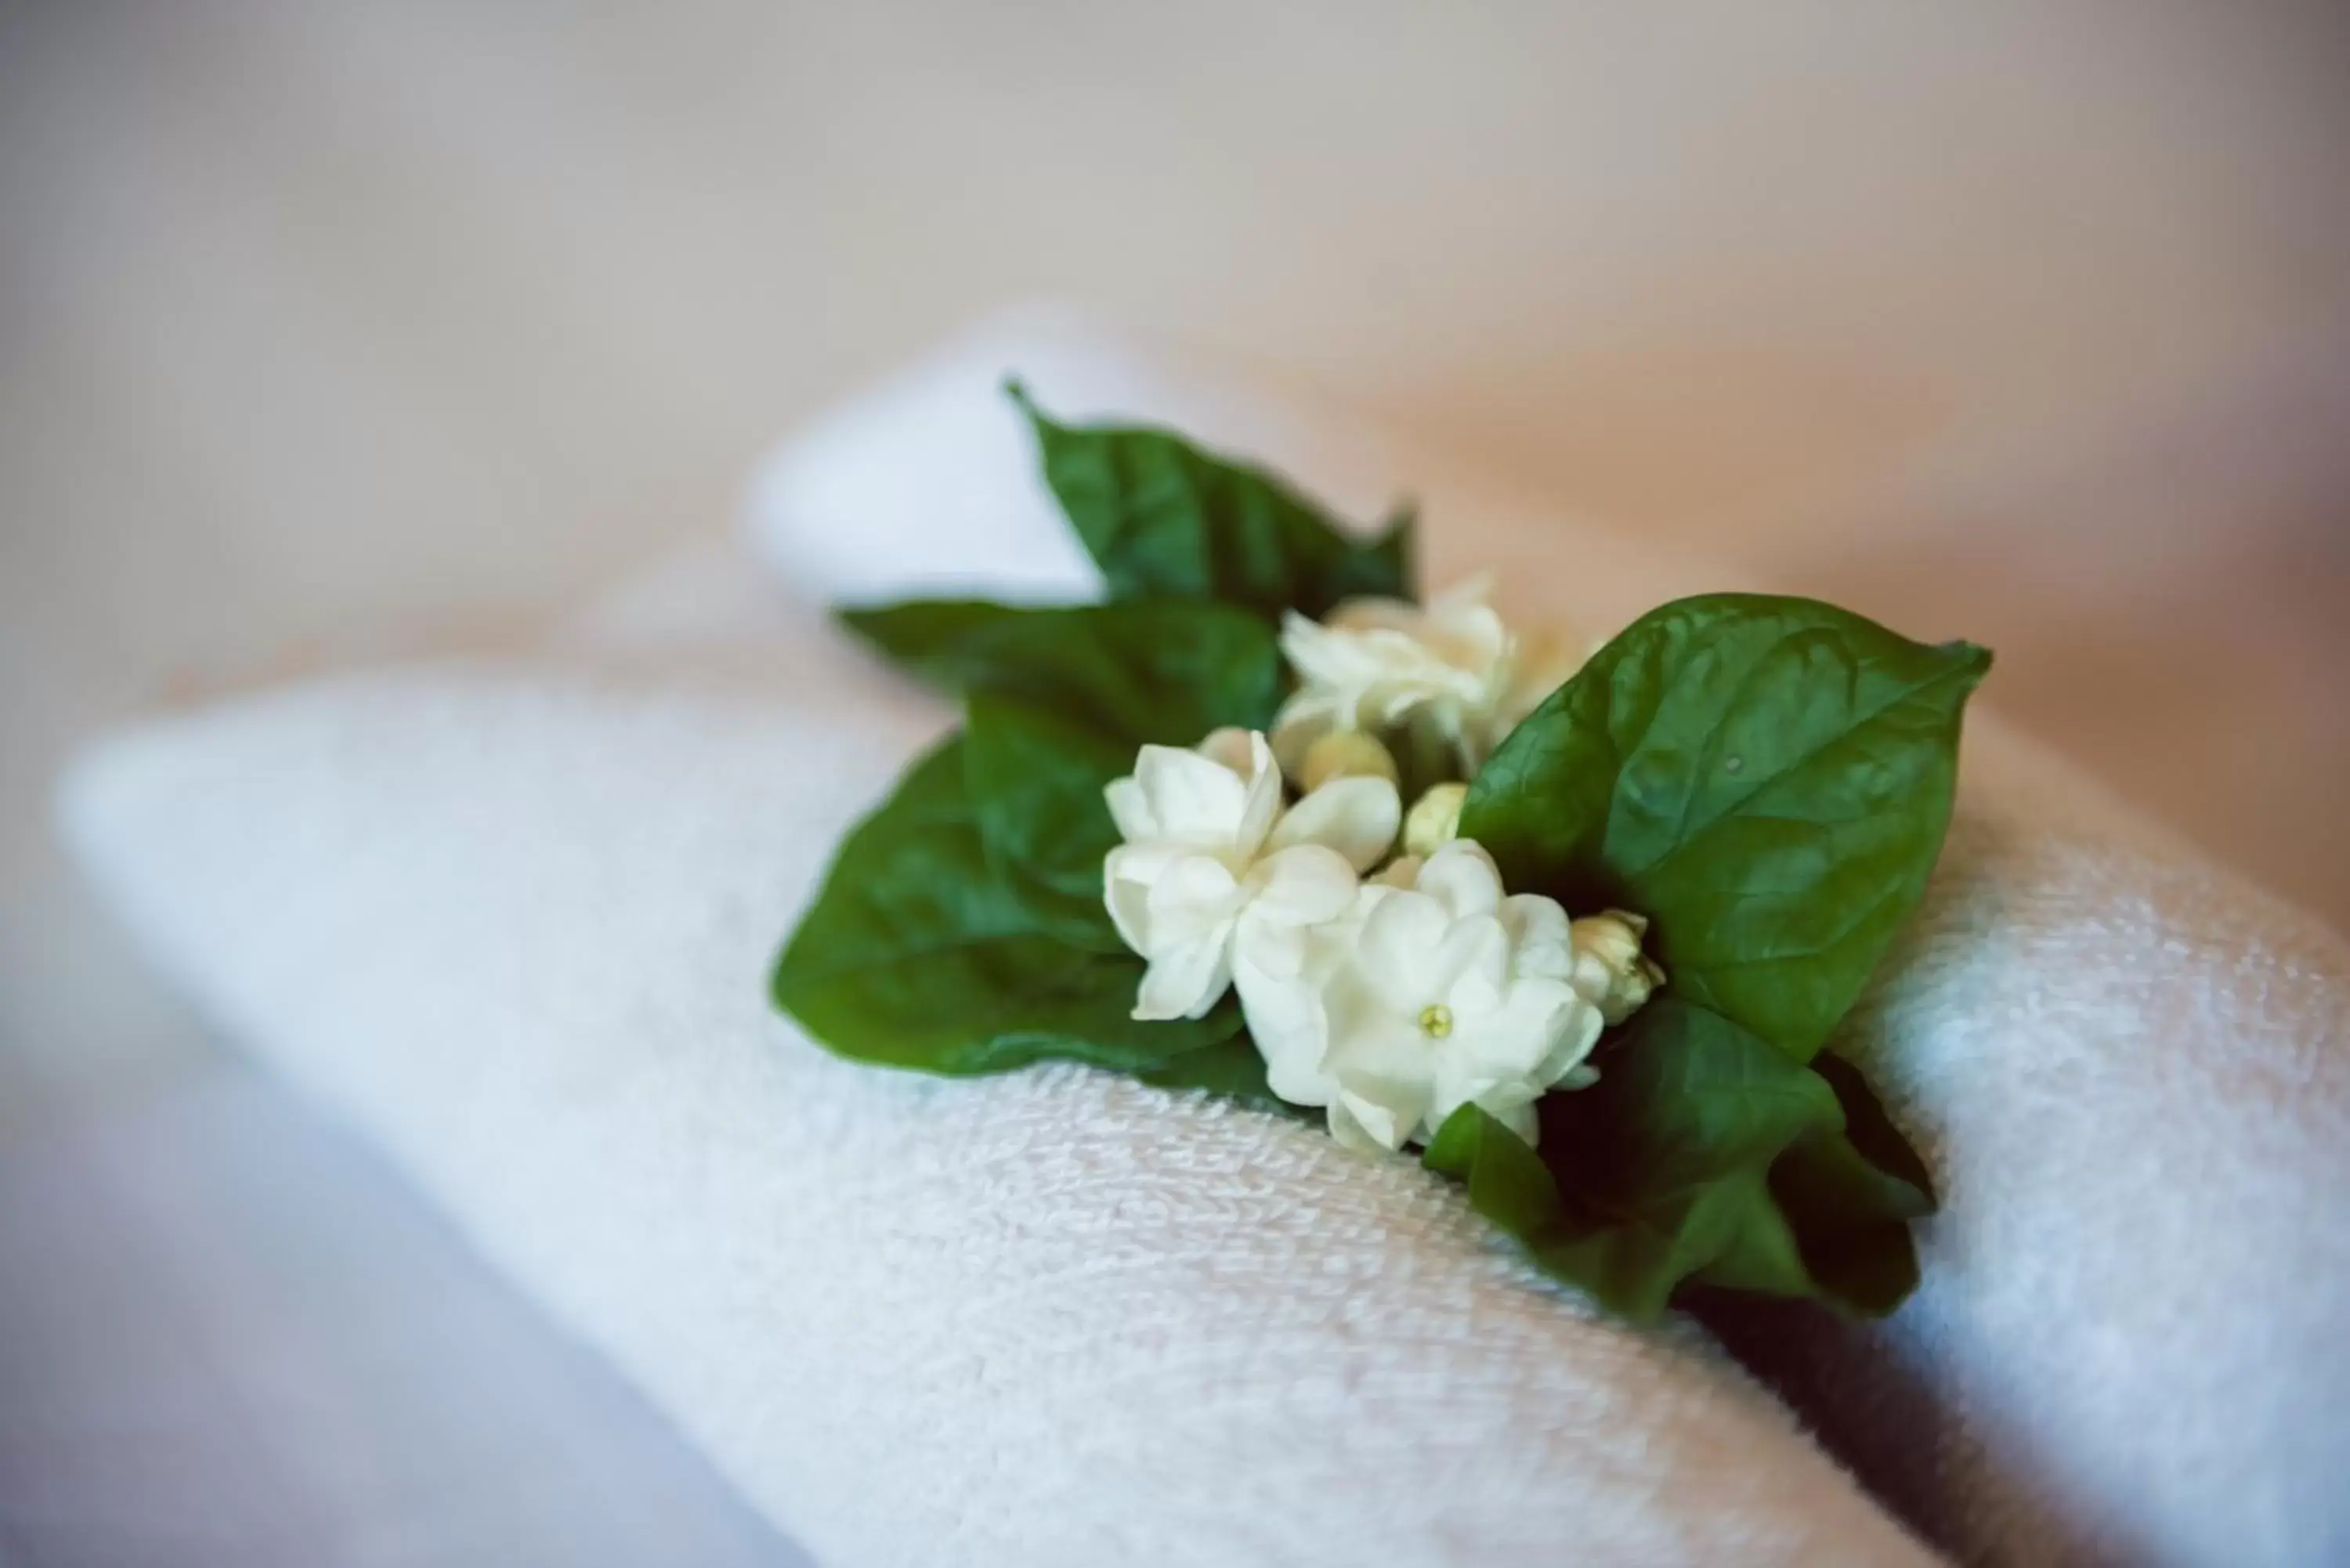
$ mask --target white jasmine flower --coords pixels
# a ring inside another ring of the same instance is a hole
[[[1411,808],[1405,820],[1403,834],[1405,854],[1424,857],[1455,837],[1468,786],[1458,782],[1432,785]]]
[[[1350,908],[1361,871],[1378,862],[1395,839],[1401,808],[1393,783],[1378,778],[1339,778],[1284,811],[1282,779],[1263,734],[1222,729],[1193,750],[1145,745],[1131,775],[1113,782],[1105,794],[1124,844],[1110,852],[1105,866],[1105,901],[1121,939],[1149,961],[1132,1016],[1145,1021],[1202,1016],[1232,983],[1233,940],[1248,932],[1267,953],[1280,952],[1305,929],[1340,917]]]
[[[1572,978],[1579,992],[1599,1008],[1609,1026],[1618,1025],[1640,1007],[1667,978],[1662,968],[1640,950],[1648,921],[1644,916],[1618,910],[1607,910],[1600,915],[1574,920],[1569,928],[1574,964]]]
[[[1520,720],[1570,675],[1579,663],[1562,640],[1524,639],[1511,630],[1486,601],[1490,585],[1481,577],[1457,586],[1421,607],[1393,599],[1364,598],[1343,603],[1321,624],[1292,612],[1284,620],[1281,644],[1301,683],[1276,720],[1272,741],[1285,767],[1297,775],[1308,748],[1331,732],[1382,730],[1411,721],[1430,723],[1454,748],[1464,771],[1472,772]]]
[[[1570,982],[1574,961],[1568,919],[1554,899],[1530,895],[1505,898],[1491,857],[1473,841],[1453,839],[1425,860],[1405,857],[1362,887],[1346,918],[1305,932],[1303,940],[1262,946],[1243,932],[1240,945],[1242,999],[1275,1094],[1295,1104],[1326,1106],[1333,1136],[1354,1147],[1396,1149],[1428,1137],[1459,1106],[1474,1102],[1533,1142],[1535,1101],[1552,1087],[1581,1087],[1597,1075],[1584,1064],[1604,1026],[1598,1008]]]

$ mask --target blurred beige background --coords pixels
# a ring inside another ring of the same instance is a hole
[[[590,19],[555,6],[0,4],[0,1121],[182,1071],[190,1033],[81,899],[46,834],[48,781],[78,739],[153,704],[315,665],[452,639],[502,640],[729,517],[746,466],[777,431],[965,317],[1013,296],[1067,293],[1433,434],[1593,510],[1939,635],[1964,630],[2003,654],[1991,700],[2271,885],[2350,924],[2350,833],[2335,786],[2350,756],[2350,6],[2260,5],[1596,5],[879,3],[643,6]]]

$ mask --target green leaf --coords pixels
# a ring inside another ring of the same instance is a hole
[[[1534,1147],[1474,1104],[1464,1106],[1447,1117],[1423,1148],[1423,1165],[1463,1182],[1472,1207],[1505,1231],[1535,1247],[1571,1229],[1555,1177]]]
[[[1600,1081],[1587,1088],[1548,1096],[1543,1103],[1544,1154],[1578,1207],[1595,1215],[1627,1216],[1644,1213],[1746,1169],[1761,1169],[1809,1132],[1839,1127],[1842,1115],[1830,1085],[1731,1020],[1668,992],[1659,994],[1627,1021],[1598,1060]]]
[[[1080,538],[1104,573],[1112,599],[1191,596],[1228,601],[1272,619],[1290,608],[1317,619],[1346,598],[1367,596],[1411,598],[1412,513],[1402,508],[1376,539],[1363,543],[1272,472],[1209,453],[1170,431],[1140,426],[1064,426],[1043,413],[1015,381],[1006,389],[1030,419],[1039,443],[1045,477]]]
[[[851,836],[777,966],[776,999],[840,1054],[943,1073],[992,1072],[1055,1055],[1139,1072],[1240,1033],[1236,1003],[1229,1000],[1203,1021],[1141,1023],[1129,1017],[1143,966],[1119,941],[1102,903],[1102,861],[1118,838],[1102,792],[1147,742],[1189,745],[1221,725],[1265,726],[1278,704],[1284,674],[1272,628],[1245,611],[1208,601],[1163,601],[1019,610],[968,606],[907,606],[865,617],[860,630],[970,689],[965,732],[910,771],[895,796]]]
[[[1229,998],[1203,1020],[1139,1023],[1128,1016],[1144,966],[1133,955],[1072,950],[996,873],[986,856],[964,782],[966,761],[960,736],[943,743],[911,767],[891,797],[847,837],[818,897],[779,960],[774,981],[775,999],[816,1039],[838,1054],[880,1064],[955,1075],[1000,1072],[1048,1057],[1069,1058],[1130,1073],[1160,1067],[1188,1052],[1232,1039],[1241,1029],[1237,1007]]]
[[[1274,631],[1262,619],[1231,607],[1202,600],[1157,599],[1097,606],[1017,608],[958,601],[922,601],[839,612],[842,620],[927,680],[956,693],[986,691],[1030,701],[1107,735],[1133,742],[1191,745],[1220,725],[1266,729],[1278,708],[1287,678]]]
[[[1575,1210],[1561,1191],[1556,1174],[1540,1153],[1473,1103],[1450,1116],[1422,1152],[1427,1168],[1462,1181],[1472,1209],[1525,1246],[1531,1261],[1546,1274],[1590,1293],[1604,1305],[1636,1321],[1649,1321],[1663,1310],[1687,1269],[1675,1262],[1681,1220],[1675,1215],[1610,1220]]]
[[[1810,1064],[1832,1087],[1845,1114],[1846,1134],[1856,1155],[1869,1164],[1879,1178],[1887,1183],[1888,1203],[1902,1210],[1902,1218],[1918,1218],[1934,1210],[1936,1200],[1928,1167],[1902,1134],[1866,1081],[1858,1067],[1835,1052],[1823,1052]]]
[[[835,612],[838,619],[872,647],[921,680],[951,695],[959,694],[988,668],[974,653],[974,646],[984,648],[985,633],[1001,622],[1027,613],[1017,607],[980,600],[915,600],[883,606],[838,607]]]
[[[1120,741],[1189,746],[1217,727],[1267,728],[1279,706],[1286,677],[1275,638],[1265,624],[1230,607],[1200,601],[1159,600],[1022,612],[975,636],[968,646],[973,671],[970,686],[1030,701]]]
[[[1825,1051],[1811,1064],[1835,1091],[1845,1116],[1842,1134],[1813,1136],[1789,1150],[1770,1172],[1773,1199],[1791,1220],[1804,1267],[1828,1293],[1859,1311],[1880,1314],[1890,1311],[1915,1288],[1919,1273],[1908,1222],[1931,1215],[1936,1204],[1924,1164],[1893,1125],[1855,1066]]]
[[[1121,839],[1106,805],[1105,786],[1134,767],[1137,746],[1037,704],[982,691],[968,701],[964,739],[965,779],[982,843],[993,869],[1045,926],[1075,945],[1103,953],[1126,951],[1104,904],[1104,860]]]
[[[1679,994],[1740,1022],[1801,1062],[1809,1058],[1848,1009],[1924,888],[1950,818],[1962,704],[1990,667],[1988,651],[1964,643],[1920,646],[1851,613],[1805,599],[1727,595],[1681,600],[1648,614],[1613,640],[1510,735],[1472,782],[1459,830],[1493,853],[1512,889],[1548,891],[1575,909],[1619,905],[1651,918],[1655,950]]]
[[[1278,701],[1283,673],[1271,628],[1241,610],[1208,602],[1166,600],[1018,613],[976,633],[967,665],[972,673],[964,745],[967,789],[991,866],[1048,929],[1075,945],[1107,953],[1124,950],[1103,905],[1103,860],[1118,838],[1102,792],[1109,782],[1130,772],[1142,743],[1191,745],[1220,725],[1263,728]]]
[[[1835,1085],[1726,1018],[1676,998],[1661,995],[1637,1014],[1603,1053],[1598,1084],[1543,1100],[1539,1153],[1473,1106],[1450,1117],[1423,1154],[1427,1166],[1465,1181],[1473,1208],[1524,1243],[1536,1265],[1629,1316],[1650,1318],[1685,1288],[1710,1287],[1819,1299],[1856,1313],[1888,1312],[1916,1282],[1905,1219],[1891,1212],[1887,1173],[1858,1156],[1844,1131],[1846,1116]],[[1870,1135],[1887,1137],[1914,1162],[1888,1121]]]

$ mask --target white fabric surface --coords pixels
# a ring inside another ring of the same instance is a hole
[[[491,1272],[382,1160],[285,1085],[225,1062],[185,1080],[0,1141],[0,1563],[22,1568],[806,1568],[808,1559],[777,1536],[608,1368]]]
[[[131,736],[83,764],[67,794],[76,839],[138,928],[234,1031],[373,1131],[495,1260],[638,1381],[761,1506],[827,1564],[1395,1563],[1920,1564],[1929,1559],[1797,1432],[1786,1412],[1684,1326],[1643,1334],[1599,1320],[1501,1253],[1453,1193],[1408,1165],[1365,1163],[1303,1127],[1071,1068],[978,1083],[937,1083],[834,1062],[766,1010],[761,981],[773,950],[842,830],[940,721],[927,701],[877,700],[851,655],[804,623],[755,651],[765,673],[690,676],[629,614],[603,666],[494,674],[429,670],[321,685]]]
[[[1769,1312],[1728,1326],[1875,1485],[1960,1558],[1999,1563],[2298,1564],[2350,1559],[2350,1234],[2330,1206],[2350,1185],[2350,956],[2332,931],[2204,864],[1980,713],[1970,722],[1959,816],[1926,911],[1847,1039],[1933,1165],[1948,1208],[1924,1232],[1924,1288],[1889,1325],[1856,1330]],[[1603,631],[1671,594],[1752,585],[1716,566],[1644,561],[1638,547],[1460,479],[1443,459],[1069,318],[1022,315],[989,323],[867,396],[839,422],[782,449],[755,494],[751,530],[763,553],[808,595],[876,597],[926,589],[941,561],[969,587],[1083,589],[1020,422],[992,389],[1014,370],[1059,415],[1162,419],[1272,463],[1364,520],[1407,474],[1424,474],[1430,582],[1490,565],[1513,606]]]

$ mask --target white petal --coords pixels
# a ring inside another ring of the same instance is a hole
[[[1286,1103],[1309,1108],[1331,1106],[1338,1093],[1335,1081],[1320,1069],[1317,1052],[1301,1051],[1292,1054],[1266,1054],[1266,1085],[1272,1095]]]
[[[1301,979],[1274,976],[1253,965],[1246,950],[1235,949],[1234,979],[1252,1040],[1266,1064],[1268,1086],[1276,1096],[1291,1104],[1319,1106],[1329,1103],[1336,1092],[1335,1083],[1322,1071],[1325,1030],[1318,987]]]
[[[1482,681],[1491,685],[1504,670],[1505,662],[1515,640],[1509,628],[1489,603],[1492,588],[1490,575],[1479,574],[1437,595],[1426,608],[1424,639],[1457,668],[1474,672]]]
[[[1353,867],[1338,853],[1322,845],[1302,844],[1278,850],[1253,867],[1249,880],[1253,890],[1248,911],[1251,919],[1297,926],[1335,920],[1351,907],[1359,883]]]
[[[1424,616],[1420,607],[1404,600],[1378,597],[1365,597],[1346,600],[1335,607],[1326,623],[1333,628],[1348,631],[1390,630],[1409,633],[1417,629]]]
[[[1505,898],[1499,913],[1513,945],[1512,970],[1513,974],[1536,975],[1563,980],[1572,977],[1575,960],[1569,919],[1558,901],[1541,895],[1519,894]]]
[[[1298,676],[1300,693],[1317,693],[1326,699],[1359,685],[1366,675],[1359,652],[1350,638],[1304,619],[1293,613],[1285,619],[1279,644],[1285,658]]]
[[[1302,925],[1252,918],[1245,909],[1234,930],[1235,975],[1252,973],[1261,976],[1269,983],[1299,983],[1305,979],[1308,929]]]
[[[1105,787],[1105,796],[1114,821],[1122,837],[1128,842],[1139,842],[1159,837],[1157,817],[1150,809],[1147,794],[1137,780],[1130,776],[1114,780]]]
[[[1236,775],[1246,778],[1254,771],[1253,756],[1258,739],[1252,732],[1239,727],[1226,726],[1213,731],[1192,749],[1199,754],[1226,768]]]
[[[1534,981],[1513,988],[1503,1005],[1457,1024],[1453,1038],[1460,1049],[1456,1071],[1481,1076],[1491,1084],[1525,1083],[1531,1092],[1547,1083],[1572,1060],[1559,1052],[1563,1033],[1586,1008],[1555,982]]]
[[[1160,836],[1198,844],[1232,842],[1245,815],[1246,792],[1243,779],[1229,767],[1190,750],[1148,744],[1140,750],[1134,775]]]
[[[1149,887],[1147,883],[1118,877],[1114,874],[1106,877],[1105,902],[1118,935],[1128,947],[1138,953],[1147,953],[1149,946]]]
[[[1275,849],[1304,844],[1322,844],[1336,851],[1357,871],[1368,870],[1392,846],[1401,821],[1401,802],[1394,784],[1381,777],[1351,777],[1333,781],[1304,797],[1281,818],[1269,841]]]
[[[1493,591],[1493,574],[1489,570],[1474,573],[1453,583],[1431,597],[1428,603],[1426,614],[1432,619],[1447,620],[1467,612],[1487,607]]]
[[[1417,1116],[1407,1121],[1395,1109],[1345,1089],[1330,1105],[1327,1122],[1333,1137],[1343,1146],[1363,1152],[1394,1152],[1400,1149],[1417,1126]]]
[[[1210,931],[1228,928],[1243,900],[1240,887],[1224,863],[1205,854],[1189,854],[1175,858],[1150,882],[1147,909],[1148,956],[1202,940]]]
[[[1572,923],[1562,905],[1555,899],[1539,894],[1520,894],[1508,897],[1499,911],[1515,946],[1555,946],[1567,949],[1572,947]]]
[[[1398,889],[1388,892],[1370,910],[1363,925],[1351,968],[1378,994],[1398,1006],[1415,1010],[1436,999],[1434,985],[1430,982],[1430,961],[1451,924],[1440,904],[1419,892]]]
[[[1284,799],[1283,774],[1276,764],[1269,744],[1263,735],[1247,732],[1248,758],[1247,786],[1243,818],[1234,838],[1235,852],[1244,858],[1253,858],[1260,852],[1282,815]]]
[[[1514,640],[1502,618],[1488,605],[1465,606],[1436,619],[1437,641],[1450,663],[1474,676],[1481,686],[1492,692],[1506,672],[1506,662]]]
[[[1585,1064],[1586,1059],[1596,1046],[1603,1032],[1604,1019],[1596,1007],[1577,1002],[1555,1015],[1550,1023],[1552,1033],[1551,1044],[1534,1072],[1537,1082],[1571,1088],[1580,1087],[1597,1080],[1597,1072]]]
[[[1201,940],[1191,942],[1153,958],[1145,973],[1132,1015],[1138,1021],[1159,1021],[1204,1016],[1231,983],[1229,930],[1220,930]]]
[[[1435,898],[1453,919],[1497,913],[1502,905],[1503,890],[1498,872],[1489,854],[1472,840],[1455,838],[1443,845],[1425,862],[1417,882],[1418,890]]]
[[[1380,601],[1359,601],[1340,607],[1328,624],[1316,623],[1293,611],[1285,614],[1280,637],[1280,648],[1305,684],[1347,688],[1378,677],[1385,661],[1393,658],[1398,631],[1368,629],[1366,622],[1353,614],[1359,607],[1371,606]],[[1401,634],[1401,641],[1409,648],[1412,639]]]
[[[1365,1155],[1376,1155],[1394,1152],[1365,1130],[1342,1100],[1334,1099],[1329,1104],[1326,1115],[1327,1129],[1334,1142],[1354,1153]]]
[[[1424,963],[1423,970],[1459,1020],[1464,1022],[1503,1010],[1508,975],[1509,944],[1501,921],[1492,916],[1480,916],[1452,922],[1434,953]]]
[[[1343,935],[1331,944],[1343,950],[1323,981],[1323,1005],[1326,1020],[1326,1068],[1346,1087],[1363,1094],[1378,1083],[1377,1097],[1388,1102],[1403,1090],[1424,1095],[1441,1059],[1420,1022],[1425,1008],[1440,999],[1419,982],[1417,975],[1379,956],[1373,931],[1375,920],[1365,920],[1349,942]],[[1409,893],[1388,892],[1372,910],[1375,918],[1390,903],[1413,898]],[[1351,919],[1330,929],[1346,933],[1356,925]]]
[[[1328,634],[1321,624],[1294,609],[1284,611],[1278,639],[1284,657],[1303,670],[1302,659],[1310,658],[1323,644]]]
[[[1443,660],[1430,645],[1428,623],[1417,611],[1407,611],[1407,618],[1391,625],[1348,630],[1338,642],[1350,658],[1359,662],[1365,675],[1382,678],[1413,680],[1440,680],[1449,672]]]
[[[1138,952],[1149,952],[1152,942],[1148,901],[1151,888],[1178,861],[1196,855],[1181,846],[1152,842],[1113,847],[1105,859],[1105,900],[1121,938]]]

